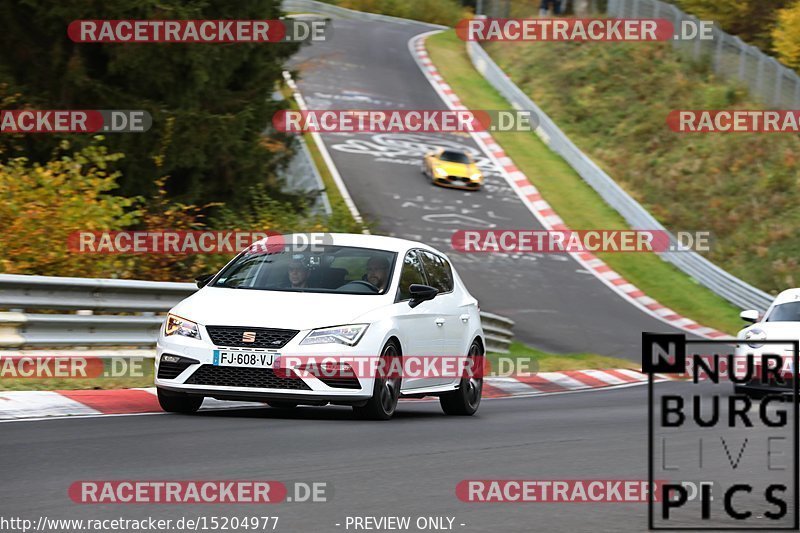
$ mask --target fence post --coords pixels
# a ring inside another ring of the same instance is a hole
[[[699,60],[701,53],[701,40],[700,35],[696,35],[694,38],[693,56],[694,60]],[[693,20],[700,28],[699,23],[700,23],[699,19],[693,18]]]
[[[776,62],[776,77],[775,88],[773,100],[773,105],[777,107],[781,107],[782,93],[782,85],[784,76],[782,67]]]
[[[761,99],[767,100],[763,98],[763,84],[764,70],[765,56],[762,54],[760,54],[758,60],[756,79],[756,87],[755,92]]]
[[[679,32],[683,18],[684,14],[675,5],[670,6],[673,11],[673,24],[676,32]],[[677,49],[680,44],[680,40],[672,38],[672,44],[673,48]]]
[[[794,100],[794,106],[793,106],[795,109],[800,108],[800,78],[796,77],[794,79],[795,83]]]
[[[725,34],[724,32],[718,31],[715,27],[712,33],[717,41],[717,45],[715,49],[715,54],[713,63],[714,67],[714,72],[719,73],[722,69],[722,57]]]
[[[740,50],[739,61],[739,68],[738,77],[741,82],[745,79],[745,73],[746,57],[747,51],[746,47],[742,46],[740,41],[734,41],[740,45],[739,52]]]

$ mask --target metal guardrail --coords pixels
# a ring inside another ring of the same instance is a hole
[[[123,280],[14,275],[0,275],[0,309],[9,309],[9,312],[0,312],[0,349],[16,349],[66,347],[151,347],[155,344],[164,313],[197,290],[196,284]],[[481,311],[481,316],[486,338],[487,350],[499,353],[507,353],[513,337],[513,320]],[[28,310],[72,310],[77,314],[29,314]],[[93,311],[110,311],[138,313],[134,315],[105,315],[85,314]]]
[[[482,311],[480,315],[486,343],[486,351],[496,353],[509,353],[510,345],[513,339],[513,334],[512,329],[514,325],[514,321],[508,318]]]
[[[0,347],[7,348],[91,347],[107,346],[144,347],[152,347],[155,343],[159,328],[163,321],[162,316],[135,316],[56,314],[29,314],[13,312],[0,314]]]
[[[740,39],[721,30],[714,26],[712,39],[702,40],[698,37],[679,41],[673,41],[673,46],[696,59],[708,56],[711,60],[711,66],[715,72],[723,77],[736,79],[746,84],[750,92],[767,105],[783,109],[797,109],[800,105],[800,75],[756,47],[747,44]],[[698,17],[686,14],[674,5],[658,0],[608,0],[607,15],[616,18],[662,18],[670,20],[678,32],[684,20],[698,23]]]
[[[510,79],[477,42],[467,42],[467,51],[475,68],[517,109],[533,112],[538,117],[539,125],[535,132],[552,150],[560,155],[587,183],[635,229],[668,231],[658,221],[573,143],[543,111]],[[662,252],[660,256],[717,294],[740,308],[765,311],[773,299],[771,295],[733,276],[697,253],[690,251],[676,252]],[[670,242],[677,244],[673,235]]]
[[[4,274],[0,276],[0,308],[13,309],[84,310],[126,312],[163,312],[170,308],[197,288],[194,284],[188,283],[155,282],[147,281],[40,276]]]
[[[373,13],[362,12],[340,7],[332,4],[311,0],[283,0],[281,4],[282,10],[286,12],[310,12],[333,16],[339,18],[357,20],[373,20],[403,24],[416,24],[425,25],[434,28],[446,29],[448,27],[445,26]]]

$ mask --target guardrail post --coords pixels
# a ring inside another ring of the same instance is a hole
[[[23,313],[13,312],[0,312],[0,347],[18,347],[23,345],[25,341],[20,331],[22,325],[27,321],[26,317]]]

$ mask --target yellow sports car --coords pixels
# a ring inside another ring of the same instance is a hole
[[[482,186],[484,178],[471,155],[465,152],[449,149],[439,149],[424,155],[422,167],[422,173],[430,179],[432,183],[443,186],[477,190]]]

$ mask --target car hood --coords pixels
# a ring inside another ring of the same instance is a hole
[[[184,318],[197,322],[202,325],[225,325],[255,327],[267,327],[304,330],[351,323],[363,315],[380,307],[391,304],[392,300],[386,295],[353,295],[343,294],[290,292],[206,287],[179,303],[171,312]]]
[[[435,164],[436,167],[444,169],[448,175],[463,177],[468,177],[480,171],[478,170],[477,165],[451,162],[445,162],[438,159]]]
[[[764,332],[769,340],[796,340],[800,339],[800,322],[759,322],[747,327],[740,331],[737,337],[742,338],[745,332],[754,329],[758,329]]]

